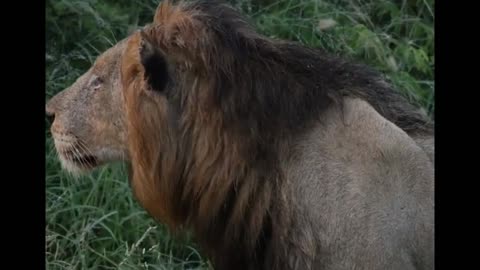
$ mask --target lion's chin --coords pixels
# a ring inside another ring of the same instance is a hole
[[[87,174],[91,172],[98,167],[102,166],[101,165],[96,157],[92,156],[73,157],[67,157],[60,154],[60,161],[63,169],[72,175],[76,177]]]
[[[87,151],[80,151],[81,149],[68,146],[66,147],[59,147],[59,145],[56,145],[56,150],[63,170],[69,173],[73,176],[78,177],[90,173],[94,170],[103,166],[110,163],[118,161],[128,161],[128,154],[122,151],[118,150],[104,148],[94,151],[89,150]]]

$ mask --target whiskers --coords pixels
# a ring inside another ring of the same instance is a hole
[[[123,172],[128,171],[124,164],[128,157],[128,153],[123,148],[114,148],[106,145],[102,146],[97,144],[94,145],[94,148],[84,140],[74,134],[68,133],[55,133],[53,137],[56,151],[54,151],[61,164],[63,169],[68,172],[70,176],[78,177],[87,173],[98,167],[111,162],[122,161],[122,165],[121,169]]]
[[[78,177],[83,173],[88,171],[97,166],[98,160],[97,158],[86,144],[79,138],[75,136],[72,137],[58,136],[55,139],[56,154],[60,161],[62,166],[71,176]]]

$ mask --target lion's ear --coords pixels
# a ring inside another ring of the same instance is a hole
[[[160,92],[164,90],[169,78],[168,71],[168,67],[166,59],[161,51],[153,45],[146,33],[142,30],[140,33],[141,37],[139,53],[140,53],[140,60],[145,72],[144,74],[145,78],[152,90]]]
[[[153,22],[157,24],[160,23],[164,22],[164,20],[174,13],[174,7],[170,0],[166,0],[162,2],[157,6],[154,16],[154,18]]]

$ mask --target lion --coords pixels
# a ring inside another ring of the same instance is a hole
[[[167,225],[174,232],[192,230],[197,243],[216,269],[434,269],[434,138],[433,121],[417,107],[411,104],[372,69],[294,42],[272,39],[259,34],[242,14],[226,4],[209,1],[171,3],[165,0],[157,9],[152,22],[100,55],[92,67],[70,87],[53,97],[46,105],[46,113],[54,118],[51,131],[64,168],[70,171],[86,172],[113,161],[126,161],[130,168],[129,179],[135,198],[154,219]]]

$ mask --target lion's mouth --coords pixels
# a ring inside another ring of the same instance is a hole
[[[78,164],[83,165],[90,167],[95,167],[98,163],[97,158],[93,156],[89,155],[85,155],[87,156],[79,156],[81,157],[76,156],[71,159],[71,161],[72,161],[78,165]]]
[[[66,160],[71,162],[76,166],[83,169],[92,169],[98,166],[99,163],[98,158],[92,155],[80,153],[78,150],[66,150],[68,151],[63,151],[62,155]]]

